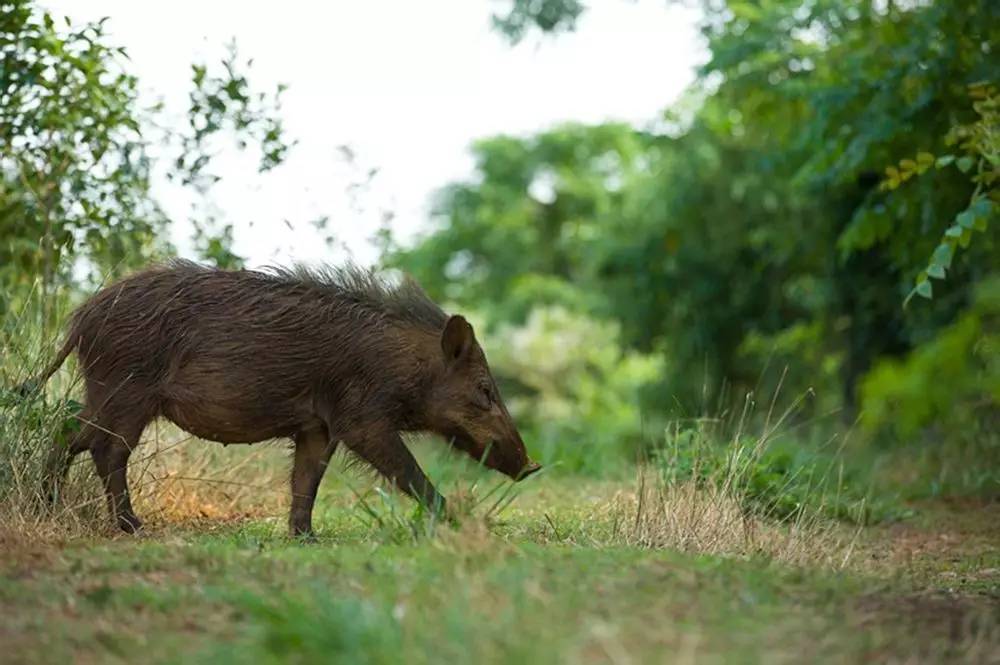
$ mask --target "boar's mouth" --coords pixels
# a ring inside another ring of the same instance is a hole
[[[540,465],[530,460],[522,453],[507,450],[501,441],[496,440],[485,446],[480,444],[465,432],[457,431],[450,434],[449,438],[452,446],[468,454],[477,461],[492,469],[499,471],[518,481],[523,479],[541,469]]]
[[[499,442],[494,442],[490,447],[485,461],[487,465],[499,471],[512,478],[515,482],[519,482],[541,470],[542,466],[529,458],[523,448],[519,448],[512,451],[505,450]]]
[[[521,470],[515,480],[519,482],[543,469],[542,465],[534,461],[529,461]]]

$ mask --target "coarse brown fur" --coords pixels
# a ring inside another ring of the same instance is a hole
[[[75,455],[89,450],[106,490],[111,512],[121,529],[132,532],[141,527],[130,504],[125,472],[128,460],[147,424],[161,415],[196,436],[225,443],[250,443],[287,436],[295,442],[290,527],[292,534],[310,533],[313,502],[328,461],[339,442],[417,500],[442,509],[444,502],[401,440],[401,432],[425,431],[440,434],[476,459],[517,479],[539,468],[527,458],[523,442],[507,410],[471,326],[460,316],[448,316],[409,278],[396,285],[357,267],[310,269],[306,268],[227,271],[175,260],[129,276],[99,291],[73,314],[66,340],[55,361],[34,384],[45,381],[76,350],[86,390],[82,430],[67,450],[56,447],[52,452],[49,497]]]

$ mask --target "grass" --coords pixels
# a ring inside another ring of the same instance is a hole
[[[160,481],[140,490],[140,509],[149,529],[139,537],[118,535],[99,524],[74,523],[73,529],[8,529],[0,534],[0,639],[11,662],[371,662],[654,662],[664,660],[712,662],[986,661],[1000,651],[1000,553],[997,549],[1000,508],[993,503],[962,511],[936,502],[907,523],[864,527],[829,521],[776,522],[743,510],[733,499],[693,483],[665,483],[648,471],[634,479],[614,480],[544,475],[520,485],[513,495],[493,476],[422,449],[424,463],[464,508],[457,525],[437,524],[366,477],[333,472],[325,482],[317,512],[318,541],[306,544],[286,538],[280,448],[226,449],[193,442],[160,454]],[[226,464],[244,463],[237,475],[256,482],[235,485],[177,480],[181,465],[222,476]],[[166,500],[168,509],[153,510],[156,502]]]
[[[451,501],[455,522],[441,522],[363,474],[334,466],[323,483],[314,521],[319,534],[312,543],[286,537],[288,454],[283,445],[223,447],[196,441],[166,426],[152,428],[129,468],[136,510],[147,526],[140,536],[126,536],[111,528],[89,458],[81,456],[55,509],[47,509],[38,492],[48,443],[72,430],[73,387],[55,380],[44,402],[10,397],[0,410],[0,662],[144,662],[154,663],[299,662],[391,663],[470,662],[995,662],[1000,647],[1000,503],[969,498],[945,503],[938,494],[915,503],[874,491],[861,472],[819,447],[797,447],[768,416],[761,435],[749,436],[743,422],[724,432],[707,419],[673,428],[643,466],[595,478],[552,469],[515,486],[430,444],[416,442],[420,462]],[[2,386],[25,378],[24,364],[0,364]]]

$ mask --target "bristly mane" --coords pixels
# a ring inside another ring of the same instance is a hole
[[[401,321],[423,326],[435,331],[442,330],[447,322],[448,316],[424,291],[415,280],[406,276],[396,284],[372,269],[363,268],[351,263],[338,267],[326,265],[312,266],[297,264],[290,267],[269,266],[260,271],[269,278],[280,282],[313,287],[331,293],[354,304]]]

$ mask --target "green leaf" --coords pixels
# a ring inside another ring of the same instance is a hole
[[[933,288],[929,280],[925,280],[916,285],[914,291],[916,294],[928,299],[932,299],[933,295]]]
[[[902,181],[902,175],[895,166],[888,166],[885,170],[886,177],[883,183],[883,187],[893,190],[899,187]]]
[[[943,243],[937,247],[932,256],[931,263],[945,268],[949,268],[952,262],[954,250],[952,245],[947,243]]]
[[[969,229],[962,229],[960,237],[958,239],[959,245],[963,248],[968,248],[970,244],[972,235],[972,231]]]
[[[968,173],[972,169],[975,164],[975,159],[969,156],[964,157],[960,158],[956,161],[956,165],[959,170],[964,173]]]
[[[922,172],[934,165],[935,161],[934,155],[928,152],[918,152],[916,161],[920,172]]]
[[[947,167],[955,161],[955,155],[947,154],[940,157],[936,160],[936,167],[939,169]]]
[[[993,205],[992,201],[986,197],[980,197],[972,203],[969,209],[976,217],[987,218],[992,213]]]
[[[937,264],[932,263],[928,267],[926,271],[928,276],[932,278],[939,279],[945,279],[946,275],[944,266]]]
[[[961,237],[963,228],[957,225],[953,225],[946,230],[945,235],[948,237],[957,238]]]
[[[956,218],[956,221],[958,225],[967,229],[974,229],[975,217],[971,209],[967,209],[959,214]]]

